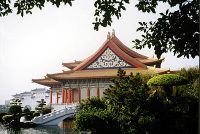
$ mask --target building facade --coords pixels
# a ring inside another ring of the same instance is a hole
[[[56,104],[62,104],[66,105],[74,103],[79,103],[81,100],[95,96],[98,97],[103,97],[103,93],[112,83],[110,80],[117,77],[117,72],[119,68],[125,70],[127,75],[131,73],[136,74],[136,73],[147,74],[164,73],[167,71],[160,68],[163,59],[150,58],[134,51],[127,47],[116,37],[113,31],[112,35],[108,34],[107,39],[97,51],[92,55],[82,61],[77,61],[65,63],[62,63],[62,65],[68,68],[68,71],[64,71],[60,73],[51,74],[47,74],[44,79],[32,79],[33,82],[50,87],[51,88],[49,101],[53,105],[53,94],[56,94]]]
[[[26,92],[28,91],[17,94],[13,95],[13,99],[10,100],[10,102],[14,101],[14,100],[18,99],[21,101],[21,105],[24,109],[26,107],[30,109],[31,110],[35,110],[35,108],[38,104],[37,101],[41,101],[39,100],[44,99],[47,105],[51,104],[50,103],[49,95],[50,91],[49,89],[43,88],[38,88],[34,89],[28,92]],[[56,94],[54,94],[53,93],[52,98],[56,98]],[[54,100],[56,99],[52,100],[53,102],[57,100]]]

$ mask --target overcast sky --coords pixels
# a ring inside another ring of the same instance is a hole
[[[117,37],[126,45],[131,48],[133,47],[132,40],[139,37],[140,33],[136,33],[139,21],[146,21],[155,20],[159,14],[145,14],[140,12],[135,8],[133,3],[127,6],[127,10],[122,13],[122,18],[119,20],[115,19],[111,27],[103,28],[101,26],[99,31],[94,31],[92,23],[94,20],[94,7],[92,1],[75,0],[72,7],[68,6],[62,6],[59,8],[47,4],[42,11],[35,9],[32,15],[27,15],[23,18],[20,16],[15,14],[11,14],[5,17],[0,18],[0,104],[4,104],[6,99],[10,99],[12,95],[43,86],[32,83],[31,78],[43,78],[48,73],[55,73],[60,72],[63,70],[67,70],[67,68],[62,67],[62,62],[71,62],[75,60],[82,60],[95,52],[102,44],[106,39],[107,33],[113,29],[115,29]],[[177,58],[171,54],[164,54],[165,60],[162,64],[162,68],[171,70],[196,66],[198,65],[198,58],[193,59]],[[144,55],[151,57],[154,55],[154,51],[148,49],[136,50],[136,51]],[[157,8],[157,12],[165,11],[167,6],[163,4]]]

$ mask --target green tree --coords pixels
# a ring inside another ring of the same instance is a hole
[[[27,108],[24,108],[22,115],[24,116],[26,121],[29,121],[33,119],[34,118],[33,113],[34,115],[34,111],[30,111],[30,109],[26,107]]]
[[[120,126],[122,133],[146,133],[148,132],[148,128],[154,123],[155,119],[154,115],[149,112],[147,108],[148,106],[149,108],[149,102],[148,97],[149,99],[149,93],[148,93],[150,90],[145,83],[141,75],[139,74],[126,76],[126,72],[120,69],[118,72],[118,77],[120,78],[115,79],[111,82],[115,83],[109,87],[105,92],[105,97],[107,100],[110,108],[119,122],[120,122]]]
[[[75,117],[74,124],[74,130],[83,131],[88,131],[88,130],[95,134],[110,133],[118,133],[121,131],[119,125],[118,121],[113,117],[115,116],[112,112],[112,111],[107,109],[107,104],[105,99],[100,99],[96,97],[95,97],[82,101],[80,105],[79,104],[78,112]]]
[[[46,101],[43,99],[39,100],[41,101],[37,101],[38,104],[35,109],[38,111],[36,112],[42,113],[42,112],[46,105]]]
[[[50,106],[46,106],[42,109],[42,113],[43,115],[46,114],[51,113],[52,109],[52,107]]]
[[[155,76],[148,81],[147,84],[147,85],[152,86],[160,86],[164,87],[162,88],[166,94],[167,96],[168,97],[169,97],[176,94],[176,90],[172,87],[175,86],[180,85],[184,85],[188,83],[187,79],[182,76],[181,76],[174,74],[164,74],[156,76]]]
[[[93,133],[112,132],[112,129],[116,130],[116,133],[144,134],[148,133],[151,134],[160,133],[164,134],[181,133],[189,134],[192,133],[197,133],[198,109],[198,99],[192,93],[183,94],[183,92],[179,92],[175,95],[169,94],[168,101],[163,94],[152,93],[156,88],[147,87],[146,80],[147,77],[143,78],[140,74],[132,75],[127,76],[124,70],[119,70],[118,74],[118,78],[113,79],[113,83],[105,92],[105,97],[103,101],[99,100],[88,100],[82,104],[76,116],[75,123],[77,130],[91,130]],[[191,90],[185,87],[185,92],[191,92]],[[111,124],[109,128],[107,127],[107,123]],[[172,84],[170,82],[169,86]]]
[[[194,58],[199,55],[199,4],[198,6],[199,1],[197,0],[175,0],[173,1],[167,1],[170,5],[171,6],[178,6],[178,10],[169,12],[171,11],[168,10],[164,13],[160,13],[160,17],[154,22],[150,21],[149,23],[145,22],[139,22],[140,26],[137,30],[143,33],[142,35],[142,39],[136,39],[134,40],[135,46],[133,46],[137,49],[140,49],[146,47],[150,48],[153,47],[158,58],[160,58],[162,54],[170,51],[177,55],[177,57],[181,57],[181,56],[189,58],[190,57]],[[152,4],[150,4],[151,7],[153,3],[154,4],[158,4],[153,2],[152,0]],[[154,6],[152,12],[155,12],[155,10]],[[138,6],[138,7],[142,9],[142,6]],[[148,7],[146,10],[148,11]]]
[[[11,107],[10,105],[9,113],[13,114],[14,116],[19,115],[21,115],[22,111],[22,110],[21,106],[17,105],[12,105]]]
[[[83,103],[80,108],[76,116],[75,123],[76,129],[81,130],[90,130],[94,133],[107,133],[111,132],[120,133],[143,133],[147,132],[147,128],[148,124],[154,121],[154,117],[149,114],[143,114],[140,112],[147,112],[144,108],[147,104],[146,102],[148,98],[148,87],[143,81],[142,77],[138,73],[135,77],[131,74],[130,76],[125,76],[125,71],[120,69],[118,73],[119,78],[113,79],[113,85],[105,91],[105,98],[102,100],[94,99],[90,99]],[[142,127],[146,123],[146,127]]]
[[[159,117],[158,124],[161,129],[156,129],[152,132],[157,133],[167,133],[165,134],[172,133],[197,133],[198,109],[198,99],[191,88],[188,88],[192,82],[196,75],[197,74],[193,72],[191,79],[187,79],[182,76],[189,74],[187,71],[183,73],[182,71],[178,73],[181,73],[185,75],[179,76],[176,74],[167,74],[155,76],[148,81],[148,85],[155,86],[163,86],[164,91],[167,93],[167,99],[165,99],[165,95],[160,96],[156,96],[159,94],[153,94],[156,95],[150,98],[153,100],[158,99],[162,101],[153,101],[152,105],[150,105],[150,111],[156,115],[156,117]],[[151,108],[157,108],[156,111],[155,111]],[[162,105],[156,105],[160,103]]]
[[[21,106],[22,103],[20,99],[16,98],[17,99],[13,99],[10,103],[10,105],[16,105]]]
[[[141,49],[147,46],[150,48],[153,47],[158,58],[160,58],[162,54],[171,51],[179,57],[183,56],[188,58],[191,56],[193,59],[195,56],[199,56],[199,21],[199,0],[139,0],[137,4],[135,5],[139,11],[150,13],[156,13],[156,8],[160,2],[167,3],[172,7],[177,7],[173,12],[168,10],[164,13],[160,13],[160,17],[154,22],[150,21],[149,23],[145,22],[139,22],[140,26],[137,30],[143,32],[142,36],[141,34],[142,39],[136,39],[132,42],[134,42],[134,48]],[[112,24],[112,21],[114,16],[119,19],[121,16],[121,12],[126,9],[126,5],[129,4],[129,0],[94,0],[95,11],[94,15],[95,19],[94,23],[93,21],[95,31],[98,30],[100,25],[101,26],[105,27]],[[68,5],[72,6],[72,0],[32,0],[34,1],[28,0],[16,0],[13,7],[17,9],[17,13],[22,15],[31,13],[32,9],[36,7],[42,9],[45,5],[45,3],[50,3],[58,7],[62,4]],[[0,3],[0,16],[5,16],[13,11],[10,0],[2,0]]]

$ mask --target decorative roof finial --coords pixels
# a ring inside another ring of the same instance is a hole
[[[110,32],[108,32],[107,39],[110,40]]]
[[[115,30],[113,28],[112,33],[113,38],[115,35]]]

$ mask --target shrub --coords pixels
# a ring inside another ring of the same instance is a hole
[[[3,123],[5,121],[1,118],[4,118],[2,117],[8,114],[8,113],[3,112],[1,113],[0,114],[0,123]]]
[[[169,86],[182,85],[187,84],[188,81],[182,76],[181,76],[174,74],[162,74],[164,75],[159,75],[155,76],[148,81],[147,84],[147,85],[152,86]]]
[[[10,113],[14,115],[20,115],[22,112],[21,106],[19,105],[12,105],[9,110]]]
[[[51,109],[52,109],[49,105],[48,107],[44,107],[41,112],[43,115],[46,114],[51,113]]]
[[[34,112],[33,115],[34,117],[39,116],[40,116],[40,113],[38,112]]]
[[[33,119],[34,118],[33,113],[34,115],[34,111],[31,111],[27,108],[26,107],[23,111],[23,116],[25,116],[25,119],[28,120],[28,121]]]
[[[82,101],[79,106],[79,109],[83,109],[94,108],[100,109],[104,109],[108,106],[105,104],[105,100],[103,99],[101,99],[97,97],[91,97],[93,98],[89,98],[87,99]]]
[[[113,116],[112,112],[111,112],[107,110],[103,110],[92,108],[94,109],[89,109],[81,111],[79,113],[76,117],[74,122],[75,124],[74,129],[77,130],[82,130],[86,131],[89,130],[93,133],[101,133],[99,134],[106,133],[119,133],[120,131],[120,127],[118,121]]]
[[[5,115],[1,118],[6,122],[9,123],[13,120],[14,120],[14,116],[12,115]]]

